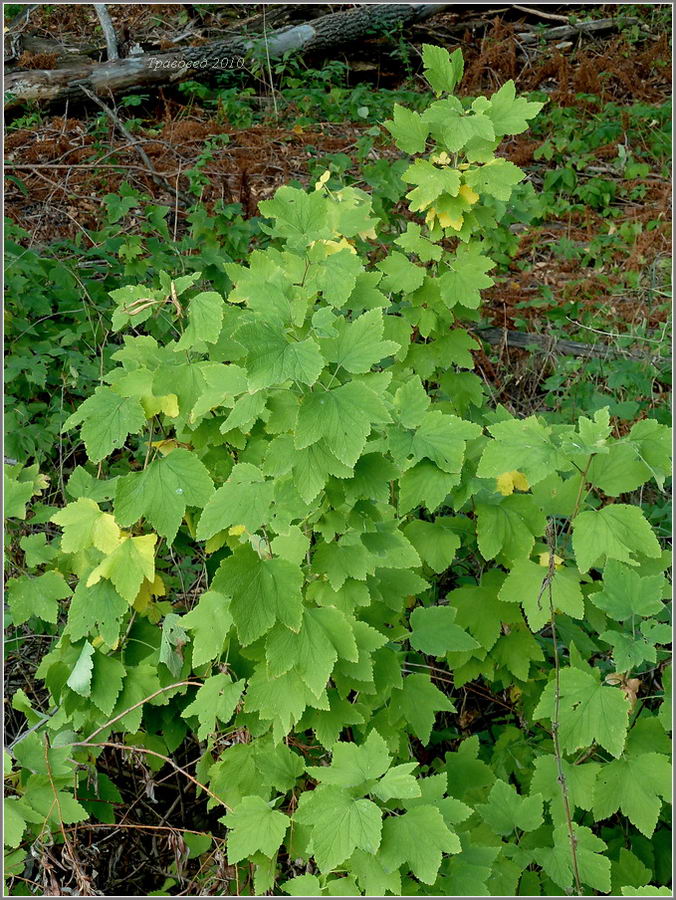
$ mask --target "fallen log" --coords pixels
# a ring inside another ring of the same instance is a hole
[[[10,109],[30,100],[50,102],[86,97],[82,87],[100,96],[112,96],[128,90],[166,85],[178,82],[200,70],[221,71],[227,68],[244,68],[245,60],[260,48],[268,58],[276,58],[289,51],[320,52],[365,39],[398,26],[404,26],[427,18],[445,8],[448,4],[365,4],[352,9],[326,15],[306,23],[278,29],[263,37],[254,38],[234,35],[203,45],[155,54],[145,54],[95,65],[82,64],[57,70],[31,70],[8,74],[5,79],[5,109]]]
[[[534,44],[542,40],[550,41],[561,40],[585,34],[594,34],[617,29],[622,25],[637,24],[639,20],[632,17],[616,17],[575,23],[570,25],[564,25],[542,30],[540,29],[516,34],[518,38],[524,44]]]
[[[623,357],[648,362],[654,357],[650,355],[604,344],[589,344],[562,339],[558,339],[545,335],[515,331],[497,327],[484,327],[474,329],[475,334],[488,343],[494,346],[507,346],[528,350],[534,348],[539,352],[545,354],[568,355],[603,359],[617,357]]]

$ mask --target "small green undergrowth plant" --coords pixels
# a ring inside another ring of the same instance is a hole
[[[462,319],[474,316],[494,265],[482,238],[504,213],[524,172],[495,153],[503,136],[524,132],[542,105],[516,96],[513,82],[465,107],[452,94],[464,71],[461,53],[425,46],[425,74],[436,99],[421,113],[396,105],[386,128],[411,161],[403,173],[410,213],[393,243],[382,244],[369,195],[355,187],[329,188],[323,174],[310,192],[287,186],[259,205],[270,245],[225,268],[233,288],[195,291],[196,272],[152,288],[144,283],[116,289],[112,329],[125,335],[101,384],[64,425],[80,429],[90,466],[77,468],[66,486],[71,501],[58,510],[30,500],[44,487],[35,468],[8,470],[9,545],[21,547],[24,564],[8,584],[9,611],[18,636],[26,624],[57,637],[36,671],[48,695],[49,713],[38,712],[21,691],[12,700],[27,720],[6,761],[6,871],[20,891],[27,854],[55,843],[71,854],[71,826],[92,816],[114,825],[119,788],[96,766],[106,748],[127,748],[160,770],[184,741],[198,741],[201,755],[195,769],[178,771],[222,825],[203,835],[201,880],[216,877],[227,857],[233,894],[358,895],[663,894],[669,877],[669,762],[667,557],[641,507],[627,497],[644,485],[660,492],[669,469],[669,430],[654,420],[639,421],[618,438],[607,410],[563,424],[514,417],[487,404]],[[475,684],[507,710],[489,729],[472,734],[463,723],[464,687]],[[152,336],[153,316],[172,314],[176,335]],[[194,584],[175,578],[176,557],[194,560]],[[184,887],[179,870],[163,887]]]
[[[89,396],[110,364],[113,350],[110,291],[142,280],[159,288],[159,273],[168,270],[180,274],[198,272],[221,292],[231,286],[224,269],[227,262],[244,259],[257,229],[257,221],[244,219],[239,204],[220,205],[211,215],[198,205],[188,213],[186,231],[175,239],[167,219],[171,209],[152,202],[151,198],[123,182],[119,192],[103,197],[104,219],[99,229],[39,250],[31,247],[31,235],[8,220],[5,224],[5,384],[6,388],[5,455],[15,460],[35,459],[45,466],[59,463],[53,448],[65,442],[58,434],[71,406]],[[154,336],[160,339],[172,333],[173,320],[157,314],[152,322]],[[121,227],[132,213],[136,220],[136,233],[129,234]],[[61,457],[70,456],[70,446],[62,447]]]

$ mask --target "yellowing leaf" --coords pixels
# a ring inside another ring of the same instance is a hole
[[[545,567],[549,567],[550,556],[549,552],[543,552],[539,554],[539,565]],[[560,568],[564,561],[562,558],[555,554],[553,557],[554,561],[554,565],[556,569]]]
[[[153,581],[144,580],[133,603],[133,608],[142,615],[145,615],[153,621],[159,621],[159,614],[153,616],[154,598],[166,595],[166,588],[160,575],[156,573]]]
[[[439,212],[437,216],[440,225],[444,228],[452,228],[457,231],[461,230],[463,223],[463,217],[461,216],[453,218],[444,212]]]
[[[162,412],[171,417],[178,416],[178,401],[175,394],[169,394],[161,396],[157,396],[151,393],[138,397],[146,415],[149,418]]]
[[[205,545],[205,553],[209,554],[213,553],[225,545],[228,534],[225,530],[221,530],[208,539]]]
[[[51,521],[63,527],[62,548],[65,553],[75,553],[93,546],[105,553],[111,553],[119,545],[121,538],[121,531],[112,515],[101,511],[97,503],[89,498],[82,497],[55,513]]]
[[[92,528],[92,541],[93,545],[103,552],[109,553],[118,545],[121,539],[121,532],[115,521],[114,517],[107,513],[102,513]]]
[[[144,578],[152,582],[155,576],[154,559],[154,551],[157,535],[153,533],[137,537],[126,537],[111,554],[106,557],[91,573],[87,581],[87,587],[91,587],[103,578],[109,579],[118,592],[130,605],[134,603]]]
[[[49,476],[45,475],[41,473],[38,473],[34,480],[33,486],[36,493],[40,493],[49,486],[50,481]]]
[[[246,530],[246,525],[241,524],[231,526],[228,530],[228,534],[231,536],[239,536],[243,534]]]
[[[321,190],[326,184],[329,180],[331,176],[330,170],[325,170],[319,178],[315,185],[315,190]]]
[[[183,446],[174,438],[151,442],[151,447],[158,449],[164,457],[179,447]],[[173,394],[168,396],[174,396]]]
[[[479,199],[479,194],[475,192],[472,188],[467,185],[463,184],[459,190],[459,195],[471,205],[475,204]],[[462,166],[458,167],[462,169]]]
[[[171,417],[176,417],[179,413],[178,399],[175,393],[171,393],[157,398],[160,406],[160,411]]]
[[[515,488],[522,491],[529,491],[529,484],[525,475],[517,470],[513,470],[502,474],[496,478],[496,490],[504,496],[512,495]]]
[[[370,239],[375,240],[377,236],[374,228],[372,227],[369,229],[358,233],[359,238],[365,240]]]
[[[323,240],[315,242],[326,246],[327,257],[345,250],[349,250],[351,253],[356,254],[356,250],[352,244],[344,237],[337,241]]]

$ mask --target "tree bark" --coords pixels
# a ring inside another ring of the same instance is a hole
[[[5,77],[5,108],[9,109],[28,101],[57,101],[85,96],[80,85],[101,96],[111,96],[134,88],[158,86],[174,83],[203,70],[221,70],[225,68],[224,59],[245,58],[261,46],[272,59],[289,51],[320,52],[368,38],[379,33],[425,19],[445,8],[448,4],[364,4],[353,9],[323,16],[308,23],[286,27],[254,39],[235,35],[204,45],[167,53],[149,54],[95,65],[81,65],[59,70],[37,70],[11,73]]]
[[[103,33],[107,49],[107,56],[110,61],[119,59],[117,40],[112,22],[109,13],[105,4],[93,4]]]

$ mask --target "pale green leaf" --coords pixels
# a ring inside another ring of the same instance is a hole
[[[532,416],[525,419],[510,419],[490,425],[489,429],[495,440],[487,443],[477,470],[478,478],[495,478],[507,472],[518,471],[523,473],[531,486],[538,483],[557,469],[560,459],[559,452],[551,441],[551,427],[541,423],[536,417]]]
[[[221,531],[237,525],[243,525],[250,534],[256,531],[268,520],[274,493],[274,485],[272,481],[266,481],[260,470],[249,463],[239,463],[233,469],[224,485],[217,490],[208,500],[200,517],[196,534],[198,540],[206,540]]]
[[[25,575],[9,579],[6,586],[8,602],[14,625],[20,625],[35,616],[47,622],[56,623],[59,609],[58,601],[67,598],[72,592],[61,573],[49,571],[37,577]]]
[[[107,655],[97,650],[93,656],[94,667],[92,677],[90,699],[107,717],[112,713],[126,677],[127,670],[122,661],[112,656]]]
[[[476,503],[477,527],[477,538],[479,549],[484,559],[490,560],[501,554],[510,563],[526,558],[530,555],[536,538],[545,532],[545,519],[536,505],[526,496],[512,495],[503,498],[497,503]]]
[[[387,893],[401,896],[401,876],[397,868],[391,871],[385,869],[378,856],[374,856],[362,850],[355,850],[347,865],[349,869],[356,877],[360,888],[366,896],[382,897]]]
[[[406,720],[415,734],[423,744],[428,744],[437,711],[454,711],[455,708],[449,698],[436,687],[427,675],[419,674],[411,674],[404,679],[401,695],[401,709]]]
[[[146,415],[140,402],[136,399],[122,397],[106,386],[101,386],[63,423],[62,432],[82,423],[81,434],[89,459],[93,462],[99,462],[107,456],[115,449],[123,446],[129,434],[137,434],[145,427]]]
[[[305,502],[311,503],[317,495],[326,485],[331,475],[343,479],[350,478],[353,474],[353,469],[337,459],[326,440],[321,440],[303,449],[299,450],[294,447],[293,438],[289,437],[288,444],[284,445],[288,450],[290,460],[293,466],[294,477],[299,494]]]
[[[342,612],[332,607],[304,609],[301,627],[296,631],[280,626],[271,631],[266,642],[266,657],[272,675],[284,674],[293,667],[316,697],[320,696],[326,685],[339,656],[355,663],[358,658],[358,651],[351,624]]]
[[[433,523],[417,519],[405,526],[404,532],[415,548],[422,560],[437,574],[444,572],[451,564],[461,543],[461,537],[445,525],[452,520],[440,516]]]
[[[501,157],[497,157],[476,168],[469,169],[465,174],[465,182],[480,195],[488,194],[498,200],[505,201],[509,200],[516,184],[523,180],[525,174],[520,168],[510,161]]]
[[[69,504],[52,516],[51,521],[63,528],[61,543],[63,551],[67,553],[76,553],[88,547],[93,546],[104,553],[111,553],[118,544],[120,539],[120,531],[112,515],[101,511],[97,503],[88,498],[80,498],[74,502]]]
[[[278,621],[295,631],[300,628],[302,613],[301,589],[304,575],[299,567],[284,559],[261,559],[249,545],[239,548],[221,563],[212,583],[213,589],[231,598],[230,609],[241,644],[247,645],[268,631]]]
[[[310,874],[303,874],[292,878],[280,884],[280,888],[287,894],[291,896],[306,897],[317,897],[321,895],[321,887],[320,882],[317,876]]]
[[[228,862],[233,865],[259,851],[271,858],[280,847],[291,819],[279,811],[272,809],[268,803],[260,797],[255,795],[244,797],[241,801],[223,820],[229,829],[227,843]]]
[[[4,800],[4,845],[12,848],[16,848],[20,845],[26,825],[26,820],[24,817],[24,808],[21,800],[14,797],[6,797]]]
[[[602,853],[607,849],[607,845],[588,828],[574,823],[573,827],[576,841],[576,854],[579,874],[584,885],[588,885],[601,893],[610,892],[610,880],[611,860]],[[570,841],[566,823],[554,828],[553,847],[533,850],[534,858],[556,884],[567,891],[573,887],[574,879]]]
[[[386,819],[383,828],[382,846],[379,855],[387,870],[397,868],[404,862],[408,863],[411,871],[419,880],[429,885],[434,884],[442,861],[442,854],[459,853],[461,849],[459,838],[446,825],[441,814],[437,808],[432,806],[417,806],[402,815]]]
[[[549,578],[548,567],[539,565],[531,560],[523,559],[516,563],[505,580],[499,594],[499,599],[504,602],[521,603],[530,628],[534,632],[540,631],[551,618],[550,593],[554,612],[562,612],[580,620],[584,615],[584,603],[577,571],[569,568],[559,568],[554,571],[553,576]]]
[[[629,702],[621,690],[601,683],[597,670],[585,671],[572,667],[561,669],[560,678],[560,739],[563,750],[571,753],[598,743],[615,757],[620,757],[624,747],[628,722]],[[554,713],[555,693],[555,682],[551,681],[545,688],[533,715],[537,719],[547,718],[551,720]]]
[[[621,757],[602,766],[598,775],[594,792],[593,812],[596,820],[607,819],[619,809],[647,838],[651,838],[658,822],[663,800],[669,802],[672,789],[671,765],[669,759],[660,753],[650,752],[628,752]]]
[[[91,687],[92,675],[94,666],[92,658],[95,653],[94,647],[87,641],[85,641],[80,654],[66,682],[67,685],[70,689],[84,697],[88,697],[91,692]]]
[[[46,535],[42,533],[33,533],[35,534],[25,535],[20,539],[19,544],[24,553],[25,566],[29,569],[33,569],[50,562],[58,555],[58,549],[51,543],[47,543]]]
[[[444,48],[435,45],[423,44],[422,50],[423,56],[424,76],[436,94],[444,92],[452,92],[463,76],[464,62],[462,51],[458,48],[452,54]]]
[[[428,160],[424,159],[417,159],[402,175],[403,182],[418,185],[406,195],[410,202],[410,207],[413,212],[428,209],[442,194],[457,195],[460,187],[460,174],[457,170],[446,167],[438,167]]]
[[[181,716],[185,718],[196,716],[199,721],[197,735],[199,740],[204,740],[215,732],[217,719],[225,726],[230,720],[239,701],[245,686],[244,679],[234,683],[228,674],[222,673],[208,677],[198,690],[193,701],[183,709]]]
[[[286,533],[277,535],[271,542],[271,547],[273,554],[288,560],[293,563],[300,565],[306,557],[310,546],[310,540],[297,525],[291,525]]]
[[[6,518],[17,518],[22,520],[26,518],[26,506],[35,492],[32,482],[22,482],[15,479],[11,476],[5,466],[4,475],[4,514]]]
[[[227,635],[233,623],[227,599],[221,593],[211,590],[202,594],[196,606],[182,618],[182,625],[193,633],[193,642],[192,661],[193,667],[198,667],[219,657],[223,649]]]
[[[429,124],[431,135],[438,143],[450,153],[456,153],[478,141],[482,143],[487,142],[491,145],[495,140],[495,134],[492,120],[481,112],[465,113],[455,98],[447,98],[431,104],[423,114],[424,121]]]
[[[405,153],[409,154],[420,153],[424,151],[429,130],[420,114],[395,103],[393,109],[393,119],[383,123],[393,137],[397,146]]]
[[[456,611],[452,606],[435,606],[433,607],[418,607],[411,612],[410,623],[412,631],[409,639],[412,647],[432,656],[443,657],[447,651],[460,651],[471,650],[479,646],[472,636],[455,623]]]
[[[451,490],[459,482],[459,474],[450,474],[441,470],[436,464],[428,460],[424,459],[404,473],[399,482],[399,511],[402,516],[418,506],[423,506],[430,512],[434,512],[443,502]]]
[[[662,490],[665,478],[671,473],[672,443],[671,429],[667,426],[659,423],[654,419],[649,418],[638,421],[633,425],[627,438],[635,447],[639,458],[649,469],[658,486]]]
[[[419,224],[411,222],[407,222],[407,228],[405,232],[395,239],[394,243],[404,249],[409,253],[414,253],[422,262],[439,261],[443,252],[441,247],[426,238],[422,236],[422,230]]]
[[[514,624],[501,635],[492,651],[492,655],[496,663],[504,666],[518,679],[522,681],[528,681],[531,661],[542,661],[544,657],[539,643],[524,624]]]
[[[346,742],[337,742],[332,749],[332,760],[330,766],[308,766],[306,770],[310,776],[321,783],[334,785],[345,788],[356,788],[371,780],[378,778],[388,770],[392,758],[383,739],[376,730],[372,730],[366,740],[361,744]]]
[[[326,350],[329,361],[353,374],[369,372],[374,364],[399,351],[400,347],[397,343],[382,340],[384,327],[382,310],[378,308],[367,311],[350,323],[344,323],[338,338],[326,341]]]
[[[671,887],[660,887],[648,884],[637,887],[631,886],[623,886],[621,889],[623,896],[637,896],[641,897],[652,896],[673,896]]]
[[[290,340],[279,329],[259,320],[242,325],[236,332],[234,337],[248,350],[247,365],[249,390],[254,391],[280,384],[290,380],[308,385],[314,384],[322,370],[325,362],[315,341],[311,337],[301,341]]]
[[[666,582],[662,575],[651,575],[643,577],[622,563],[614,559],[610,559],[604,568],[603,577],[603,590],[590,593],[590,599],[595,605],[616,621],[623,621],[634,616],[652,616],[660,612],[664,605],[661,599]]]
[[[426,270],[412,262],[404,254],[394,251],[377,264],[379,270],[383,272],[385,276],[381,284],[382,290],[393,292],[403,292],[409,295],[422,285],[426,275]]]
[[[652,477],[651,471],[640,458],[634,445],[630,443],[616,442],[609,446],[607,453],[594,455],[587,471],[587,481],[600,489],[609,496],[616,497],[623,493],[633,492]]]
[[[519,134],[528,129],[528,120],[534,118],[543,107],[545,103],[529,101],[522,97],[517,98],[514,82],[510,79],[502,85],[500,89],[491,96],[490,105],[486,112],[494,124],[496,136]]]
[[[497,780],[491,789],[487,803],[477,805],[476,809],[489,827],[499,835],[509,835],[516,827],[522,831],[532,831],[538,828],[543,822],[543,798],[541,794],[532,794],[528,796],[523,796],[518,794],[515,787],[501,780]]]
[[[401,799],[408,799],[421,798],[421,788],[418,782],[411,773],[419,766],[414,762],[395,766],[387,771],[376,785],[370,791],[384,803],[394,798]]]
[[[640,554],[653,558],[659,557],[661,552],[660,546],[642,510],[638,507],[625,504],[612,504],[599,510],[582,512],[574,519],[572,543],[579,569],[583,573],[596,566],[603,565],[609,560],[617,560],[633,565],[638,564],[633,554]]]
[[[80,580],[70,601],[66,630],[72,641],[77,641],[83,637],[91,635],[95,637],[100,636],[107,645],[113,647],[119,637],[122,618],[129,608],[128,604],[117,592],[108,580],[103,580],[88,588],[85,581]]]
[[[420,423],[413,431],[396,428],[390,429],[389,444],[392,456],[396,464],[402,467],[406,467],[425,458],[435,462],[443,471],[453,474],[460,472],[464,458],[466,442],[479,436],[481,432],[480,427],[454,416],[435,410],[424,414]]]
[[[248,432],[263,412],[266,406],[267,392],[260,391],[253,393],[247,393],[237,399],[230,413],[220,427],[221,433],[226,434],[230,431],[237,429]]]
[[[567,820],[562,795],[562,787],[558,777],[557,759],[552,755],[543,755],[535,759],[533,766],[533,774],[530,785],[531,792],[539,793],[548,802],[552,819],[556,826]],[[590,811],[593,802],[595,781],[602,765],[592,762],[575,765],[562,758],[561,765],[566,784],[568,800],[572,810],[576,807]]]
[[[327,206],[325,198],[320,192],[306,193],[304,190],[287,186],[281,186],[271,199],[264,200],[259,203],[260,214],[274,219],[275,223],[272,233],[274,235],[297,241],[303,241],[304,246],[312,240],[327,239],[332,236],[327,225]]]
[[[128,527],[145,517],[160,535],[172,544],[188,506],[203,507],[213,493],[213,484],[207,469],[194,452],[178,447],[167,455],[156,458],[144,472],[127,474],[118,480],[115,501],[115,515],[121,525]]]
[[[419,376],[415,375],[409,378],[395,393],[394,406],[398,420],[404,428],[416,428],[422,422],[431,402]]]
[[[367,799],[354,799],[345,789],[332,785],[322,785],[314,791],[303,793],[293,820],[312,827],[311,848],[320,871],[325,874],[339,867],[358,848],[372,854],[376,853],[380,845],[382,825],[381,810]]]
[[[381,399],[368,387],[353,381],[334,389],[315,391],[305,396],[299,410],[295,438],[296,449],[301,450],[314,444],[324,438],[328,447],[340,462],[352,468],[362,452],[373,424],[387,424],[391,419]]]
[[[176,352],[190,349],[200,342],[216,343],[218,339],[222,326],[225,303],[221,295],[213,291],[198,293],[190,302],[188,308],[188,324],[174,349]]]
[[[492,259],[483,255],[481,244],[475,242],[469,244],[461,245],[457,248],[455,256],[449,260],[449,266],[439,279],[439,285],[444,303],[450,308],[459,305],[473,309],[479,306],[481,298],[481,291],[493,285],[494,281],[486,273],[496,265]]]

